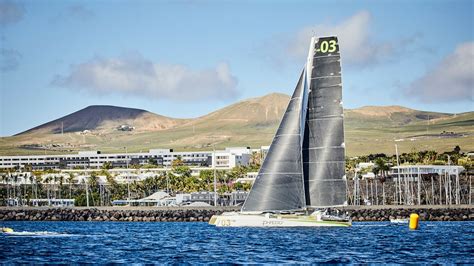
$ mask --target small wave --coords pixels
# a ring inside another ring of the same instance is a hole
[[[4,235],[9,236],[14,236],[33,237],[64,237],[77,236],[73,234],[61,233],[45,231],[30,232],[26,231],[21,231],[19,232],[12,232],[4,233]]]
[[[358,223],[354,223],[353,222],[352,227],[384,227],[392,225],[390,224],[364,224]]]

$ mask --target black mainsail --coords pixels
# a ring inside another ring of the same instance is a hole
[[[345,157],[343,122],[341,71],[339,48],[337,37],[327,37],[323,38],[312,38],[307,62],[271,145],[268,153],[251,190],[242,208],[242,212],[261,212],[302,210],[308,207],[323,207],[343,205],[346,198],[345,169]]]
[[[322,207],[343,205],[346,199],[345,166],[345,154],[343,121],[342,90],[341,69],[339,47],[337,37],[327,37],[314,40],[314,53],[308,63],[312,63],[312,72],[310,76],[310,88],[308,98],[308,109],[306,118],[303,148],[303,164],[306,205],[310,207]]]

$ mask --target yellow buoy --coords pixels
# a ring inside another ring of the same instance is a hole
[[[2,232],[5,233],[12,233],[13,231],[13,229],[12,228],[4,227],[3,229],[2,227]]]
[[[412,213],[410,216],[409,225],[409,229],[414,230],[418,229],[419,223],[419,215],[415,213]]]

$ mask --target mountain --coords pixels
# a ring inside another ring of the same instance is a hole
[[[222,123],[228,123],[226,122],[234,123],[257,124],[274,124],[275,122],[279,122],[287,106],[289,100],[289,96],[284,94],[273,93],[261,97],[248,99],[231,105],[211,113],[196,120],[196,123],[206,123],[209,121],[218,121]]]
[[[400,126],[423,121],[430,121],[443,118],[448,118],[452,116],[452,114],[432,112],[422,111],[412,109],[400,106],[366,106],[359,108],[345,110],[345,114],[346,122],[355,127],[375,125],[379,125],[381,124],[395,126]]]
[[[265,96],[244,100],[197,118],[189,119],[176,119],[155,114],[144,110],[110,106],[91,106],[53,121],[41,125],[11,137],[0,138],[0,155],[5,154],[58,153],[75,152],[82,150],[100,150],[104,152],[117,152],[127,147],[128,151],[146,151],[151,148],[172,148],[176,150],[198,150],[236,146],[244,146],[259,147],[270,143],[289,100],[289,95],[274,93]],[[431,149],[441,151],[450,150],[457,145],[466,150],[474,150],[474,111],[456,115],[452,114],[420,111],[400,106],[366,106],[361,108],[345,110],[345,128],[347,156],[372,153],[393,153],[395,142],[402,152]],[[118,129],[122,124],[135,128],[130,131],[123,131]],[[61,135],[61,124],[64,128]]]
[[[119,107],[115,106],[97,105],[92,105],[73,113],[55,120],[38,126],[18,134],[50,133],[52,134],[74,132],[80,132],[86,130],[95,130],[108,131],[113,130],[122,125],[130,125],[139,131],[165,130],[186,122],[188,120],[170,118],[139,109]]]

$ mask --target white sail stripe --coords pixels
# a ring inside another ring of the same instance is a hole
[[[335,87],[342,87],[342,83],[338,83],[340,84],[331,85],[321,86],[322,87],[318,86],[317,87],[318,91],[320,89],[331,89]]]
[[[300,175],[303,173],[301,172],[291,172],[287,173],[283,172],[273,172],[269,173],[262,173],[258,175],[269,175],[278,174],[276,175],[281,174],[279,175],[284,174],[295,174]]]
[[[339,115],[332,115],[334,116],[329,116],[318,118],[307,119],[307,121],[312,121],[323,120],[327,120],[335,118],[339,118],[343,119],[343,117]]]
[[[339,160],[341,161],[318,161],[304,162],[302,163],[310,164],[314,163],[315,164],[333,163],[342,163],[346,162],[343,160]]]
[[[316,146],[315,147],[305,148],[302,150],[320,149],[336,148],[345,148],[342,146]]]
[[[316,79],[331,78],[336,77],[340,78],[342,76],[340,75],[332,75],[332,76],[330,75],[328,76],[322,76],[311,78],[312,80]]]
[[[281,136],[285,136],[298,135],[298,136],[301,134],[296,134],[298,133],[294,134],[279,134],[274,136],[276,137]]]
[[[322,182],[320,181],[324,182],[337,181],[341,182],[339,181],[343,181],[342,177],[339,179],[307,179],[310,181],[318,181]]]
[[[333,55],[319,56],[315,56],[312,58],[327,58],[336,57],[340,57],[340,54],[335,54],[337,55]]]
[[[320,90],[326,90],[333,89],[333,91],[335,87],[342,87],[342,83],[338,83],[340,84],[333,85],[329,85],[318,87],[320,86],[313,86],[313,90],[317,89]],[[338,89],[340,88],[335,88]]]

